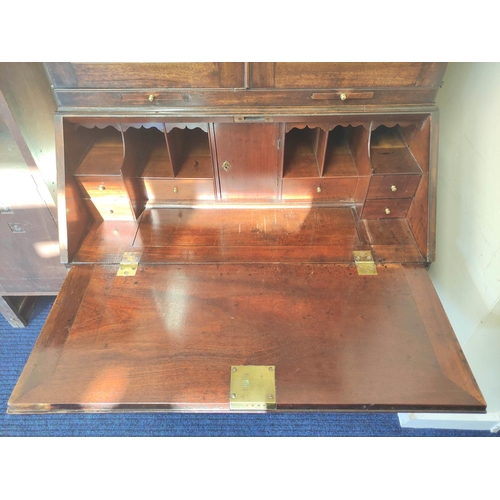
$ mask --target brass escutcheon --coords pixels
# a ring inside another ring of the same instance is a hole
[[[227,172],[228,171],[232,168],[231,164],[227,161],[224,161],[222,165],[221,164],[221,168]]]

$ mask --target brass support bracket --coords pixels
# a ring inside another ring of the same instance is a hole
[[[137,271],[138,266],[142,253],[138,252],[124,252],[123,256],[116,275],[119,276],[124,276],[126,277],[131,276],[135,276]]]
[[[232,366],[231,371],[230,390],[229,401],[231,410],[263,410],[276,409],[276,397],[275,370],[275,366]]]
[[[354,259],[355,264],[359,275],[377,275],[377,271],[376,268],[371,251],[353,251]]]

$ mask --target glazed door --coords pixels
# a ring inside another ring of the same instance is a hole
[[[281,125],[273,123],[222,123],[214,125],[215,142],[220,190],[220,196],[223,201],[234,202],[258,202],[275,201],[279,199],[280,191],[281,165]]]

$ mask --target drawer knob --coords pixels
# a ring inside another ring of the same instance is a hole
[[[156,99],[155,95],[151,94],[152,95],[149,95],[148,99],[151,103],[152,102]]]
[[[389,208],[385,208],[385,214],[389,215],[391,212]]]
[[[316,191],[319,193],[321,193],[322,189],[320,186],[318,186]]]
[[[105,186],[101,184],[102,185],[99,185],[98,189],[99,191],[103,191],[107,189],[106,188]]]
[[[174,187],[173,190],[174,193],[177,193],[178,192],[178,188],[176,187]]]
[[[108,212],[109,214],[113,214],[114,212],[114,210],[113,209],[109,209]]]
[[[394,185],[391,186],[391,191],[394,192],[396,192],[397,191],[397,187]]]
[[[347,95],[345,93],[341,93],[340,95],[340,99],[344,101],[345,100],[347,99]]]

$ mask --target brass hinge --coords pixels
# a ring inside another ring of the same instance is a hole
[[[371,251],[353,251],[354,259],[355,264],[359,275],[377,275],[377,271],[376,268]]]
[[[142,253],[138,252],[124,252],[116,276],[124,276],[126,277],[131,276],[135,276],[137,271],[138,266]]]
[[[231,366],[230,394],[229,401],[231,410],[263,410],[276,409],[275,366]]]

